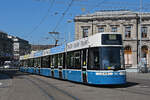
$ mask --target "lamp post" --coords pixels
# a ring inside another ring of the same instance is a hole
[[[140,0],[140,6],[139,19],[139,42],[138,46],[139,44],[138,49],[138,59],[139,57],[138,61],[139,59],[138,64],[138,70],[140,73],[141,67],[141,42],[142,44],[141,37],[141,29],[142,15],[142,0]]]
[[[73,20],[69,20],[67,21],[68,25],[68,29],[69,41],[67,42],[70,42],[70,33],[71,35],[70,31],[70,27],[69,23],[73,22],[71,21]]]
[[[140,14],[139,12],[140,16],[140,25],[139,23],[140,29],[140,33],[139,31],[140,34],[139,35],[140,39],[139,37],[140,41],[139,48],[139,72],[145,72],[143,73],[147,72],[147,64],[146,59],[142,59],[142,49],[141,51],[142,47],[141,49],[142,45],[142,6],[143,2],[144,1],[140,0]]]

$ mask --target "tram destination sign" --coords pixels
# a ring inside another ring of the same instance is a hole
[[[122,38],[120,34],[103,34],[102,37],[102,44],[105,45],[122,45]]]
[[[83,38],[85,39],[78,40],[67,44],[67,51],[78,49],[82,49],[83,48],[88,47],[88,39],[87,38]]]

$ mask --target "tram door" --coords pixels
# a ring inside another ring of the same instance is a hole
[[[88,51],[89,50],[86,49],[82,50],[81,54],[82,62],[82,77],[83,83],[87,83],[87,57]]]
[[[38,58],[38,60],[39,63],[38,64],[37,70],[38,72],[36,73],[40,75],[40,71],[42,63],[42,58]]]
[[[54,77],[54,56],[53,55],[50,57],[51,61],[51,77]]]
[[[62,71],[64,59],[64,54],[62,53],[60,54],[58,54],[58,62],[59,74],[59,78],[62,79]]]
[[[62,79],[62,66],[60,66],[59,69],[59,78]]]
[[[51,69],[51,74],[53,78],[54,76],[54,66],[52,66]]]

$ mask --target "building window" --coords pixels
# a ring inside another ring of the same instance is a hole
[[[125,63],[126,67],[131,67],[132,65],[132,51],[130,46],[126,46],[124,49],[124,53]]]
[[[148,47],[144,45],[143,47],[142,45],[141,52],[141,58],[146,61],[147,65],[148,64],[149,56],[148,58],[149,52],[148,51]]]
[[[142,38],[146,38],[147,36],[147,27],[143,27],[142,26],[141,31]]]
[[[83,38],[88,37],[88,28],[83,28]]]
[[[112,32],[117,32],[117,27],[112,27],[111,33]]]
[[[104,27],[99,27],[98,30],[99,33],[104,32]]]
[[[125,26],[125,36],[126,38],[130,38],[131,36],[131,26],[127,26],[126,28]]]

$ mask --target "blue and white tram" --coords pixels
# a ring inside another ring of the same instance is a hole
[[[38,74],[45,76],[48,76],[72,81],[90,84],[105,85],[125,84],[126,82],[126,72],[124,66],[122,38],[120,33],[105,32],[103,33],[98,33],[92,36],[88,37],[78,40],[66,44],[66,46],[58,46],[54,48],[42,51],[37,52],[33,54],[27,55],[29,56],[26,55],[20,59],[21,64],[20,71]]]

